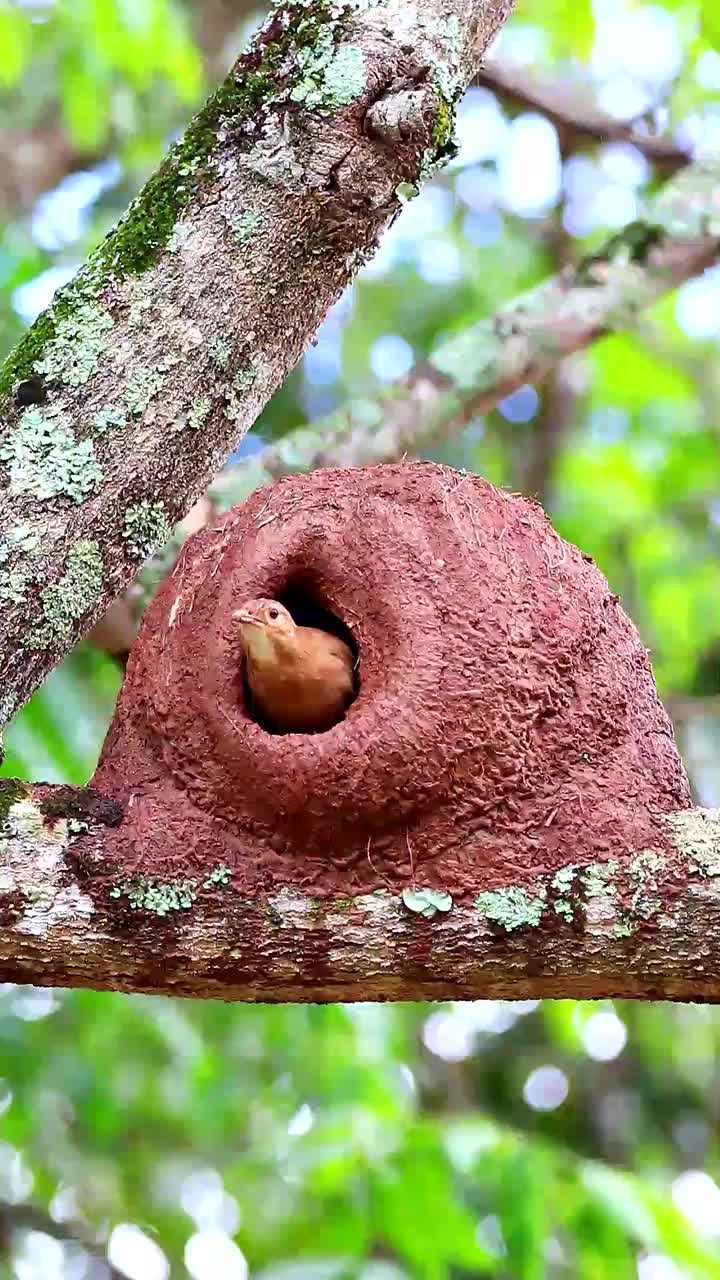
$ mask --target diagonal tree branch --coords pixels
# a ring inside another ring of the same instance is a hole
[[[355,466],[398,459],[407,453],[417,455],[433,440],[459,430],[470,418],[493,408],[501,399],[528,382],[542,381],[563,359],[609,333],[632,325],[636,316],[663,295],[710,266],[720,255],[720,168],[699,163],[681,172],[650,204],[644,217],[607,241],[596,253],[574,267],[570,266],[439,346],[430,358],[397,383],[368,391],[357,406],[349,406],[294,432],[218,478],[212,492],[223,504],[237,501],[258,486],[295,470],[311,470],[323,466]]]
[[[72,1221],[57,1222],[44,1210],[37,1206],[23,1203],[0,1203],[0,1251],[9,1255],[16,1236],[29,1232],[38,1232],[51,1237],[67,1245],[79,1245],[88,1256],[100,1267],[105,1280],[128,1280],[128,1273],[112,1264],[100,1246],[91,1240],[85,1227],[80,1223]]]
[[[592,104],[590,86],[560,80],[557,76],[550,79],[519,65],[507,64],[495,59],[489,59],[475,77],[474,84],[487,88],[522,109],[540,111],[555,125],[560,136],[562,149],[565,154],[583,141],[630,143],[666,176],[670,176],[692,160],[691,151],[667,137],[643,131],[636,122],[619,120],[600,111]]]
[[[696,164],[667,185],[650,205],[644,220],[611,237],[592,257],[576,266],[567,265],[561,272],[440,346],[431,358],[394,384],[370,388],[358,401],[286,436],[251,459],[223,470],[209,488],[205,518],[246,498],[256,488],[294,471],[309,471],[324,466],[358,466],[418,455],[436,439],[455,433],[475,415],[492,410],[502,398],[529,381],[540,381],[558,369],[566,358],[610,332],[636,322],[639,311],[716,260],[720,247],[717,224],[718,176],[715,170]],[[126,653],[140,614],[162,576],[171,569],[184,538],[180,529],[161,554],[143,569],[131,589],[129,605],[90,639],[113,654]]]
[[[454,108],[488,44],[510,12],[514,0],[423,0],[409,11],[401,0],[365,5],[358,0],[288,0],[277,7],[231,74],[194,120],[120,223],[29,332],[0,372],[1,521],[6,588],[0,636],[0,725],[7,721],[49,671],[133,578],[139,564],[190,508],[296,361],[331,304],[398,211],[403,184],[416,182],[445,157],[450,146]]]

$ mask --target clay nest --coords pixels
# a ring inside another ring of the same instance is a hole
[[[144,617],[93,785],[124,807],[124,823],[111,835],[122,872],[159,877],[200,876],[219,864],[230,868],[236,888],[249,895],[292,884],[322,896],[423,883],[460,896],[576,864],[666,844],[661,815],[690,805],[685,774],[638,635],[591,559],[558,537],[537,503],[500,491],[480,478],[426,462],[295,475],[260,491],[190,541]],[[359,690],[343,721],[321,734],[271,734],[253,719],[244,687],[239,636],[231,615],[247,598],[273,596],[285,602],[299,621],[334,627],[351,641],[358,657]]]

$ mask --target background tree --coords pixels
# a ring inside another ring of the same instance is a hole
[[[664,1005],[502,1004],[266,1009],[10,987],[0,993],[1,1073],[5,1083],[0,1175],[5,1274],[19,1277],[104,1275],[107,1250],[117,1275],[251,1276],[271,1280],[580,1276],[656,1279],[717,1275],[720,1194],[717,1138],[718,1016],[713,1009]],[[459,157],[407,208],[243,445],[243,457],[270,442],[280,454],[288,433],[351,402],[357,409],[442,344],[567,264],[580,261],[641,212],[655,187],[716,132],[720,33],[713,5],[545,4],[526,0],[500,41],[497,60],[461,107]],[[524,387],[420,451],[542,498],[556,528],[594,556],[643,632],[701,804],[719,803],[720,659],[717,365],[720,282],[715,268],[640,315],[634,325],[562,363],[542,385]],[[262,13],[235,22],[238,5],[89,0],[71,5],[0,5],[2,120],[0,332],[7,348],[123,209]],[[83,783],[92,771],[121,677],[117,662],[86,643],[58,668],[9,729],[3,774]],[[225,474],[212,493],[218,505],[235,499],[253,478],[246,465]],[[99,641],[123,649],[114,628]]]

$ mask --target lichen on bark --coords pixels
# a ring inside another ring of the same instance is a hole
[[[479,17],[467,0],[451,0],[457,23],[444,0],[421,0],[413,7],[395,1],[287,0],[274,7],[264,26],[117,225],[27,334],[0,370],[0,526],[27,522],[35,532],[47,528],[39,561],[19,547],[0,567],[1,625],[8,638],[0,723],[17,709],[51,666],[129,580],[138,561],[125,536],[128,509],[162,501],[170,527],[188,510],[302,352],[327,310],[399,208],[395,192],[400,182],[420,179],[429,154],[436,159],[450,139],[454,106],[443,67],[450,69],[454,97],[510,8],[509,0],[484,0]],[[49,630],[43,603],[66,576],[74,546],[87,541],[102,545],[106,571],[92,605],[68,614]],[[399,81],[424,86],[419,134],[397,147],[379,146],[364,129],[364,114]],[[20,382],[38,381],[44,399],[29,409],[14,394]]]

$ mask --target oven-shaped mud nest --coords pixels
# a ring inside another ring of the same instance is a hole
[[[661,815],[690,805],[687,782],[641,640],[592,560],[558,537],[538,504],[500,491],[481,478],[424,462],[293,475],[261,490],[190,540],[143,620],[93,785],[123,805],[125,819],[113,834],[120,873],[200,880],[218,866],[228,869],[235,889],[256,896],[283,885],[332,896],[421,884],[443,888],[459,898],[557,868],[666,844]],[[304,624],[333,630],[350,644],[356,660],[356,693],[342,720],[323,733],[272,733],[254,718],[244,679],[240,639],[233,613],[246,599],[276,597]]]

